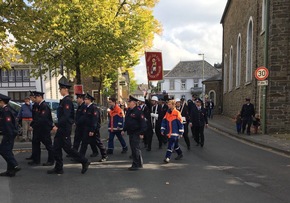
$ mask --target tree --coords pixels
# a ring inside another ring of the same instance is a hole
[[[146,49],[152,46],[154,34],[161,32],[160,25],[153,15],[152,10],[158,0],[124,0],[120,1],[112,0],[88,0],[84,1],[74,0],[61,0],[57,1],[45,0],[28,0],[26,1],[12,1],[8,4],[5,0],[6,5],[4,15],[7,22],[7,29],[17,39],[16,46],[28,61],[32,61],[36,64],[40,62],[46,65],[42,71],[47,71],[48,67],[55,66],[62,60],[69,71],[75,75],[77,84],[81,84],[81,73],[90,75],[94,74],[100,76],[102,83],[108,74],[119,67],[129,68],[137,64],[141,53]],[[59,74],[58,71],[51,74]],[[34,54],[30,54],[33,50]]]

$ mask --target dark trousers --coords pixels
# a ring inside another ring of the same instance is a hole
[[[73,145],[73,149],[74,149],[78,151],[83,140],[84,130],[84,128],[79,127],[78,125],[75,130],[75,133]],[[90,145],[92,152],[98,154],[98,149],[97,151],[96,142],[94,141],[92,141],[88,143]]]
[[[103,159],[104,158],[107,156],[106,149],[105,145],[102,143],[100,135],[100,131],[98,130],[96,133],[96,138],[95,136],[96,141],[96,145],[99,149]]]
[[[131,151],[133,163],[132,161],[132,167],[137,167],[135,168],[142,167],[143,167],[143,161],[141,153],[140,144],[140,135],[132,134],[134,135],[129,135],[129,139]]]
[[[87,131],[85,131],[81,146],[80,153],[81,155],[85,156],[86,154],[87,149],[88,145],[90,145],[93,152],[94,153],[98,153],[98,151],[97,147],[99,148],[101,153],[102,157],[105,157],[106,155],[106,149],[100,138],[100,134],[99,131],[92,136],[89,136],[89,132]]]
[[[53,149],[55,161],[56,162],[55,167],[56,170],[62,170],[63,168],[63,162],[62,153],[62,149],[69,155],[74,158],[81,163],[86,163],[88,160],[74,149],[70,146],[72,146],[70,137],[71,133],[71,128],[69,129],[64,129],[58,128],[58,129],[54,138],[54,142]]]
[[[237,133],[241,133],[241,128],[242,124],[240,123],[236,123],[236,127]]]
[[[12,150],[14,145],[14,138],[9,139],[11,140],[4,139],[4,136],[3,138],[0,145],[0,153],[3,158],[7,163],[7,171],[8,171],[15,168],[18,164],[15,158]]]
[[[174,149],[176,151],[178,155],[181,155],[182,153],[182,151],[179,146],[179,137],[177,136],[172,136],[169,138],[168,145],[168,146],[165,158],[169,158],[169,160]]]
[[[199,144],[203,145],[204,143],[204,126],[192,126],[194,127],[195,137],[196,135],[196,140],[197,144]]]
[[[208,107],[207,112],[208,118],[212,119],[213,117],[213,109],[209,108]]]
[[[185,141],[188,148],[190,147],[190,142],[188,134],[188,123],[184,124],[183,123],[184,129],[184,131],[183,136]]]
[[[34,133],[32,143],[33,154],[32,159],[35,163],[40,163],[41,159],[41,144],[42,142],[45,146],[48,152],[48,158],[47,162],[54,162],[53,149],[51,136],[50,131],[46,130],[34,130]]]
[[[192,136],[196,143],[199,143],[198,137],[196,133],[196,129],[195,126],[192,126],[191,128]]]
[[[146,145],[148,149],[151,149],[152,143],[153,134],[152,125],[150,128],[149,126],[144,134],[144,141],[145,147]]]
[[[244,117],[242,120],[242,131],[244,134],[246,127],[247,125],[247,134],[250,134],[250,130],[252,123],[252,117],[251,116],[249,117]]]
[[[155,132],[158,139],[159,145],[159,147],[161,147],[163,143],[165,143],[163,144],[167,143],[167,137],[163,136],[161,133],[161,123],[156,123],[155,128]]]

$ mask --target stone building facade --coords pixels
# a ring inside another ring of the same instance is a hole
[[[262,114],[262,91],[254,75],[256,69],[261,66],[265,66],[269,69],[268,86],[266,86],[266,113],[264,116],[266,133],[279,133],[290,132],[290,65],[290,4],[290,0],[277,0],[273,1],[267,0],[228,0],[227,4],[222,17],[221,22],[223,26],[223,113],[229,116],[233,116],[241,109],[246,97],[251,97],[251,102],[255,105],[257,113]]]

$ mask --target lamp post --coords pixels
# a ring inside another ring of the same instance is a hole
[[[202,72],[202,81],[203,83],[204,79],[204,53],[201,53],[197,55],[202,56],[203,63]],[[205,95],[204,84],[202,83],[202,96],[203,98],[202,99],[204,103],[205,101],[205,97],[204,99]]]

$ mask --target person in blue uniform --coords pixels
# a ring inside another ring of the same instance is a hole
[[[76,94],[77,99],[78,107],[76,111],[75,124],[76,125],[75,132],[74,140],[73,144],[73,148],[78,151],[83,138],[84,127],[85,121],[85,115],[87,107],[84,100],[85,98],[85,94]],[[98,151],[95,143],[90,144],[93,153],[90,156],[90,157],[94,157],[98,156]]]
[[[34,166],[34,165],[38,165],[40,164],[41,156],[41,150],[40,146],[42,142],[45,146],[48,152],[48,158],[47,162],[42,165],[45,166],[52,166],[54,163],[53,153],[52,148],[52,144],[51,135],[50,133],[53,126],[52,116],[51,115],[51,111],[49,107],[45,102],[43,98],[44,93],[35,91],[34,94],[35,98],[35,102],[38,104],[37,111],[36,110],[37,115],[35,119],[33,121],[31,125],[33,129],[34,133],[33,140],[33,154],[32,161],[27,164]]]
[[[197,142],[197,146],[199,146],[199,144],[202,148],[204,145],[204,127],[208,127],[208,119],[206,109],[203,107],[202,102],[202,101],[199,97],[195,102],[196,107],[194,108],[192,108],[190,116],[190,121],[189,125],[194,129],[195,135],[196,136],[195,141]]]
[[[137,170],[143,167],[143,161],[140,148],[140,140],[144,138],[144,134],[147,128],[146,121],[141,109],[137,107],[137,103],[138,99],[135,98],[130,95],[129,98],[129,107],[126,113],[125,120],[125,122],[123,130],[121,133],[123,136],[125,131],[129,135],[129,139],[131,151],[132,160],[133,160],[131,167],[127,169],[132,171]]]
[[[114,148],[114,139],[116,135],[122,147],[122,152],[120,153],[126,153],[128,150],[127,144],[121,134],[122,129],[123,131],[124,119],[124,112],[116,102],[116,98],[109,98],[108,101],[110,108],[109,114],[108,129],[109,133],[108,148],[107,153],[109,154],[113,154]]]
[[[11,177],[15,176],[17,172],[21,170],[14,156],[13,151],[14,141],[17,134],[16,121],[8,103],[11,98],[5,95],[1,94],[0,95],[0,124],[2,131],[3,138],[2,139],[0,146],[0,153],[1,155],[7,163],[7,170],[4,172],[0,173],[0,176],[6,176]]]
[[[82,164],[82,168],[81,173],[84,174],[88,169],[90,162],[81,154],[71,147],[72,146],[70,136],[71,136],[72,126],[74,122],[74,107],[70,96],[69,95],[69,91],[70,85],[64,82],[59,82],[59,88],[60,94],[64,97],[60,101],[59,107],[58,107],[57,111],[58,123],[53,127],[53,131],[56,132],[54,139],[53,149],[55,162],[55,167],[52,169],[47,171],[48,174],[63,174],[63,167],[62,148],[70,156],[74,158]]]
[[[104,145],[100,139],[100,131],[99,133],[100,125],[100,112],[97,107],[93,102],[96,99],[90,95],[91,94],[86,93],[85,98],[85,102],[86,108],[84,116],[83,131],[84,129],[83,134],[81,147],[80,152],[81,155],[85,156],[87,150],[87,146],[90,144],[93,149],[94,152],[98,149],[95,147],[98,147],[102,156],[100,162],[106,161],[107,160],[106,149]]]
[[[179,142],[179,137],[183,136],[184,130],[182,122],[182,118],[181,114],[175,107],[176,103],[175,100],[170,100],[168,103],[168,108],[167,112],[162,120],[161,130],[161,134],[167,136],[169,141],[168,140],[168,145],[164,161],[164,163],[169,163],[173,150],[175,150],[178,156],[174,159],[176,160],[180,160],[183,156],[182,150],[180,149]]]

